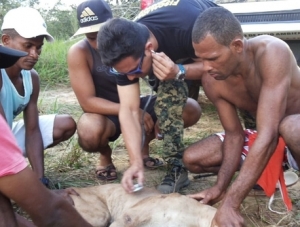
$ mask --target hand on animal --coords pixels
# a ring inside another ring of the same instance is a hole
[[[224,191],[220,190],[217,186],[213,186],[213,187],[207,189],[195,194],[191,194],[187,196],[194,199],[195,199],[201,202],[201,203],[206,204],[212,205],[218,202],[224,197],[225,193]]]
[[[212,227],[216,226],[217,227],[221,227],[221,225],[218,223],[222,223],[222,226],[227,227],[244,227],[246,226],[243,218],[240,212],[239,207],[235,207],[235,208],[231,205],[221,204],[218,209],[216,213],[212,223]]]
[[[59,195],[60,196],[61,196],[65,199],[71,204],[74,205],[74,203],[71,197],[71,195],[76,196],[80,196],[75,190],[71,188],[66,188],[68,189],[62,189],[54,190],[53,192]]]
[[[134,188],[133,180],[137,178],[137,182],[139,185],[143,185],[144,179],[144,168],[141,160],[141,164],[136,164],[134,163],[125,171],[121,182],[123,187],[127,193],[132,193]]]

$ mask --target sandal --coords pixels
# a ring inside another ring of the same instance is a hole
[[[147,157],[143,159],[144,167],[148,169],[155,169],[164,165],[163,161],[162,161],[157,158]],[[149,166],[149,162],[151,163]]]
[[[107,167],[99,169],[96,169],[95,174],[96,172],[96,176],[99,180],[106,181],[112,181],[117,179],[117,172],[115,166],[112,164],[108,165]]]

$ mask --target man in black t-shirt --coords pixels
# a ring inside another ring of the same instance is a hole
[[[199,79],[203,71],[201,62],[197,62],[192,44],[191,35],[194,22],[199,14],[209,7],[217,7],[217,5],[207,0],[164,0],[150,6],[144,10],[136,17],[134,22],[123,19],[113,19],[107,22],[100,30],[98,37],[98,46],[103,63],[112,67],[110,71],[116,74],[121,106],[120,111],[120,118],[123,134],[130,158],[131,162],[131,166],[125,173],[122,180],[123,187],[130,193],[132,190],[132,178],[138,178],[138,183],[142,184],[144,179],[141,157],[140,158],[141,142],[141,128],[134,118],[139,102],[139,77],[153,74],[161,81],[173,81],[178,82],[184,79],[194,80]],[[175,165],[171,165],[169,171],[158,188],[162,192],[166,193],[177,191],[182,187],[188,185],[187,171],[182,167],[181,160],[182,153],[178,152],[171,158],[177,160]],[[188,99],[187,103],[193,103],[193,110],[184,126],[190,126],[197,122],[200,116],[200,107],[194,100]],[[181,96],[182,94],[174,92],[174,94],[170,92],[169,97]],[[188,64],[175,64],[184,61],[192,62]]]

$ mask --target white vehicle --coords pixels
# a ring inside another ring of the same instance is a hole
[[[244,34],[246,38],[250,38],[259,35],[267,34],[270,35],[275,36],[287,42],[294,54],[299,66],[300,64],[300,0],[288,0],[284,1],[273,1],[236,3],[218,4],[231,11],[238,19],[241,23]]]

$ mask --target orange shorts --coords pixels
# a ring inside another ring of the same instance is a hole
[[[241,163],[244,161],[249,151],[249,143],[248,145],[249,139],[249,135],[254,134],[258,133],[256,132],[258,131],[250,129],[244,129],[245,135],[244,145],[243,148],[241,152]],[[285,155],[283,163],[283,167],[287,165],[297,170],[299,170],[298,166],[296,162],[290,152],[287,146],[285,150]],[[223,143],[225,136],[225,132],[222,132],[214,134],[217,135]]]

